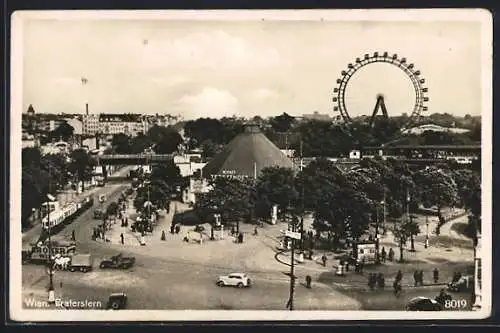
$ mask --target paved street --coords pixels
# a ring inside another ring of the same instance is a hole
[[[192,227],[183,227],[181,234],[169,234],[174,209],[170,208],[170,214],[161,213],[153,234],[146,236],[147,246],[140,246],[138,242],[139,235],[115,223],[107,234],[111,240],[110,244],[90,240],[92,228],[101,222],[91,218],[96,205],[60,232],[55,238],[69,238],[74,229],[77,241],[77,253],[92,253],[94,260],[94,271],[89,273],[56,272],[54,278],[57,296],[65,299],[106,301],[109,294],[122,291],[129,295],[129,307],[133,309],[284,309],[289,296],[289,277],[283,274],[289,272],[288,253],[276,254],[283,224],[259,228],[259,235],[252,235],[254,226],[241,224],[241,230],[245,236],[245,244],[235,244],[227,229],[225,238],[210,242],[208,224],[203,235],[203,243],[192,242],[186,245],[181,239],[186,235],[194,235],[189,231]],[[345,277],[337,277],[334,273],[337,262],[331,258],[324,268],[317,259],[296,265],[295,273],[298,278],[295,295],[295,309],[345,310],[368,309],[402,310],[409,299],[416,296],[428,296],[434,298],[444,285],[439,285],[415,288],[411,287],[413,270],[418,268],[426,271],[426,275],[430,280],[431,270],[437,266],[443,267],[440,283],[447,283],[455,270],[464,272],[470,268],[471,264],[467,257],[454,261],[457,257],[452,254],[450,260],[432,261],[433,256],[441,256],[446,249],[437,246],[424,252],[422,240],[418,239],[416,243],[418,260],[406,253],[411,264],[390,263],[371,269],[367,267],[366,272],[385,272],[388,288],[384,291],[370,292],[366,285],[366,275],[357,275],[351,272]],[[45,300],[48,277],[43,266],[25,265],[23,269],[23,298]],[[250,289],[220,288],[215,285],[216,278],[220,275],[238,271],[245,272],[250,275],[254,285]],[[131,270],[99,270],[99,260],[119,252],[136,257],[136,264]],[[108,203],[114,201],[128,185],[112,183],[96,190],[94,195],[106,194]],[[390,287],[392,277],[399,268],[404,272],[404,293],[396,299]],[[313,289],[307,289],[304,285],[305,275],[313,277]],[[128,213],[130,222],[135,216],[130,197]],[[119,241],[120,232],[128,236],[124,246]],[[459,256],[470,249],[453,247]],[[391,245],[392,241],[389,234],[382,244]],[[182,203],[175,203],[179,210],[187,209]],[[166,232],[166,241],[161,241],[161,230]]]

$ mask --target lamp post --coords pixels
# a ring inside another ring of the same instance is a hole
[[[379,231],[378,233],[379,225],[379,207],[380,206],[376,205],[376,219],[375,232],[376,258],[376,263],[378,263],[380,262],[379,255]]]
[[[426,215],[426,235],[424,247],[427,248],[428,248],[429,242],[429,224],[428,215]]]
[[[384,189],[384,197],[382,202],[381,203],[383,206],[383,233],[385,236],[386,232],[386,200],[386,194]]]
[[[49,200],[47,203],[47,217],[48,239],[48,254],[49,276],[49,281],[48,300],[49,304],[51,304],[55,303],[55,296],[53,280],[53,272],[52,253],[51,230],[51,224],[50,217],[51,209],[50,204],[52,198],[53,198],[49,193],[47,196]],[[50,184],[49,186],[49,191],[50,189]]]

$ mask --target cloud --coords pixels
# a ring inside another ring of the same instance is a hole
[[[143,62],[145,66],[168,68],[201,68],[221,70],[225,69],[238,70],[247,70],[251,71],[260,68],[270,68],[280,65],[282,61],[278,52],[275,48],[268,46],[262,46],[252,40],[237,37],[220,30],[200,32],[191,33],[177,38],[159,38],[156,40],[152,40],[136,54]],[[134,45],[136,51],[138,47]]]
[[[265,88],[255,89],[251,94],[251,97],[256,100],[261,101],[267,100],[278,96],[277,92],[276,92],[273,90]]]
[[[175,105],[175,107],[179,113],[180,111],[185,120],[199,117],[213,117],[218,118],[226,116],[232,116],[238,113],[238,99],[226,90],[222,90],[212,87],[206,87],[196,94],[187,94],[182,96]]]

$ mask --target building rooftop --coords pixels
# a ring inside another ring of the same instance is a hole
[[[142,115],[132,114],[100,114],[99,117],[99,121],[102,122],[140,122],[142,117],[140,116]]]

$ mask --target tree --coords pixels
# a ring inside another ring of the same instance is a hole
[[[197,118],[199,119],[187,121],[184,127],[186,137],[189,137],[189,145],[191,149],[197,148],[200,144],[208,140],[214,143],[221,144],[222,142],[222,125],[220,121],[216,119],[208,118]]]
[[[202,152],[202,156],[206,158],[209,157],[214,157],[220,150],[220,149],[219,145],[215,144],[211,139],[206,139],[208,140],[203,141],[201,145]]]
[[[415,175],[416,181],[419,185],[420,193],[424,206],[431,207],[429,206],[436,205],[438,212],[438,216],[441,216],[441,211],[443,207],[454,205],[457,201],[458,197],[458,192],[456,183],[451,175],[440,169],[432,168],[427,168],[429,169],[422,170]]]
[[[258,200],[263,212],[267,212],[267,217],[273,205],[277,204],[282,212],[287,212],[293,203],[297,207],[299,194],[295,186],[295,176],[292,169],[279,167],[270,167],[262,170],[261,174],[257,180],[256,191]]]
[[[165,182],[169,187],[174,188],[177,186],[181,186],[183,182],[179,167],[171,160],[167,161],[169,162],[152,164],[151,180],[157,180]]]
[[[71,154],[71,161],[70,168],[74,174],[77,174],[78,178],[82,183],[82,191],[85,191],[84,182],[90,180],[92,176],[92,169],[95,164],[91,157],[85,150],[81,149],[76,149]]]
[[[74,133],[74,128],[69,124],[65,121],[64,121],[53,131],[49,134],[49,138],[58,140],[61,139],[64,141],[68,141],[73,135]]]
[[[237,222],[239,227],[239,222],[246,220],[251,216],[251,211],[254,204],[252,193],[252,182],[248,180],[242,180],[234,178],[216,177],[210,184],[213,189],[209,192],[201,195],[199,199],[196,203],[194,209],[197,215],[202,219],[212,219],[212,215],[216,211],[220,213],[223,221],[231,222],[232,221]]]
[[[181,135],[172,127],[164,127],[155,125],[148,131],[147,135],[155,144],[154,151],[158,154],[170,154],[178,150],[179,145],[183,143],[183,139]]]
[[[130,137],[123,133],[120,133],[113,136],[112,143],[111,143],[115,152],[118,154],[128,154],[132,153],[132,148],[130,142]]]
[[[143,211],[145,207],[144,205],[148,200],[155,206],[159,208],[166,208],[170,201],[170,194],[171,188],[164,182],[160,180],[154,180],[144,186],[137,189],[136,196],[134,200],[134,206],[137,211]]]
[[[296,178],[296,189],[304,190],[304,192],[308,194],[304,197],[304,204],[306,211],[314,211],[318,203],[324,195],[334,187],[347,187],[347,180],[341,171],[330,161],[324,158],[320,158],[313,161],[298,174]]]
[[[150,137],[143,134],[140,134],[135,137],[131,139],[130,146],[131,151],[129,151],[133,154],[137,154],[142,153],[148,148],[151,147],[154,143]]]
[[[270,119],[270,124],[275,131],[280,132],[286,132],[290,130],[292,126],[295,122],[295,118],[291,116],[286,113],[282,113],[284,114],[277,116]]]
[[[354,148],[354,140],[351,134],[340,126],[330,124],[329,122],[315,121],[309,121],[299,125],[297,129],[300,134],[300,140],[296,140],[289,145],[298,152],[302,141],[303,156],[328,157],[332,157],[347,156],[349,152]]]

